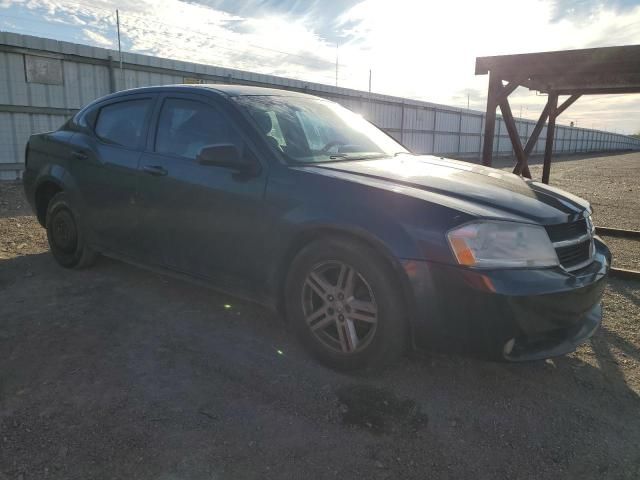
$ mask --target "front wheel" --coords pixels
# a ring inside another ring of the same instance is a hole
[[[75,213],[65,193],[61,191],[52,198],[47,208],[46,223],[47,238],[53,256],[60,265],[66,268],[82,268],[87,267],[94,263],[96,255],[86,243],[83,233],[78,224],[78,217]]]
[[[401,355],[404,349],[407,335],[405,309],[394,272],[375,251],[365,245],[341,239],[327,239],[312,243],[303,249],[295,259],[288,276],[285,295],[287,314],[292,327],[305,346],[321,361],[330,367],[343,370],[381,366],[391,362]]]

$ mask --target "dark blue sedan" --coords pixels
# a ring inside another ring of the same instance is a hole
[[[594,333],[602,318],[601,299],[611,259],[606,245],[594,235],[590,204],[572,194],[498,170],[431,156],[416,156],[358,115],[330,101],[294,92],[242,86],[205,85],[150,87],[120,92],[90,103],[57,131],[31,136],[26,149],[24,184],[27,197],[46,231],[53,256],[64,268],[87,267],[99,253],[205,282],[221,290],[268,305],[284,313],[292,329],[313,354],[332,367],[346,369],[385,364],[399,356],[408,346],[471,352],[514,361],[537,359],[567,353]]]

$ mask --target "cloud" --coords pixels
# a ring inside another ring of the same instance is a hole
[[[303,22],[281,17],[245,18],[199,5],[188,4],[180,6],[179,18],[172,8],[156,8],[154,17],[150,18],[135,14],[124,13],[121,17],[121,30],[125,39],[126,50],[152,52],[157,55],[184,60],[218,65],[311,80],[315,79],[326,82],[333,67],[334,48],[321,39],[318,35],[306,28]]]
[[[604,10],[614,11],[616,13],[625,13],[631,11],[638,6],[638,0],[608,0],[605,2],[601,0],[556,0],[552,2],[551,21],[556,22],[563,20],[567,20],[581,23],[596,16]]]
[[[88,39],[90,43],[98,45],[103,47],[110,48],[114,48],[114,42],[103,35],[95,31],[84,28],[82,31],[83,35]]]
[[[559,50],[629,43],[640,43],[640,5],[623,9],[605,7],[593,12],[590,18],[579,24],[568,19],[551,22],[557,4],[542,0],[519,0],[518,9],[514,10],[512,0],[485,0],[481,2],[456,2],[420,3],[403,0],[388,2],[367,0],[346,11],[341,20],[346,24],[353,21],[350,34],[356,39],[367,44],[371,50],[366,55],[360,51],[361,62],[372,66],[375,90],[466,108],[468,92],[470,107],[484,110],[488,76],[474,76],[475,58],[479,56]],[[522,110],[523,117],[535,118],[542,108],[546,98],[521,87],[510,98],[515,116]],[[640,126],[640,110],[629,109],[617,123],[631,132]],[[591,106],[607,104],[606,96],[600,103],[585,102],[583,108],[580,101],[569,110],[584,116]],[[618,102],[638,105],[631,98],[621,97]],[[603,111],[594,109],[595,121],[604,115]]]
[[[0,0],[0,5],[23,16],[38,29],[20,31],[102,46],[113,46],[116,36],[115,7],[119,7],[123,50],[204,63],[328,83],[334,79],[335,45],[329,43],[307,25],[311,21],[305,16],[241,16],[231,11],[216,10],[197,2],[183,2],[176,0],[122,0],[116,4],[104,0],[87,3],[66,2],[61,0],[17,0],[10,2]],[[0,18],[0,27],[8,25],[9,18]],[[64,36],[54,25],[67,26]]]
[[[628,45],[629,44],[640,43],[640,19],[636,16],[629,15],[617,18],[616,20],[612,20],[593,36],[590,40],[586,41],[584,48],[590,48],[608,46]]]
[[[115,7],[120,9],[123,50],[181,60],[222,66],[331,84],[335,82],[335,60],[339,58],[339,85],[366,91],[371,68],[373,92],[414,98],[466,108],[468,96],[470,108],[485,110],[487,77],[474,75],[475,57],[480,56],[591,47],[640,42],[640,4],[623,0],[606,2],[591,0],[519,0],[516,9],[512,0],[421,2],[413,0],[249,0],[241,2],[228,0],[80,0],[0,0],[0,28],[100,46],[112,46],[115,42]],[[615,124],[630,131],[640,129],[640,110],[637,99],[623,98],[611,100],[612,110],[621,116]],[[514,114],[532,118],[541,110],[545,99],[521,87],[511,97]],[[569,111],[587,118],[590,111],[599,118],[609,117],[606,98],[598,101],[579,101]]]
[[[301,22],[325,40],[332,43],[345,43],[349,38],[344,29],[340,28],[338,18],[345,12],[363,0],[249,0],[245,1],[229,0],[186,0],[190,3],[202,5],[246,18],[281,17]]]

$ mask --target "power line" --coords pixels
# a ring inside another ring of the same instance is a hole
[[[216,38],[226,41],[231,40],[196,30],[188,30],[184,28],[158,21],[142,19],[151,23],[162,25],[176,30],[185,32],[191,36],[195,35],[206,39],[209,41]],[[241,50],[217,44],[212,47],[219,49],[226,50],[233,53],[237,53],[245,55],[249,54],[254,57],[268,60],[269,62],[274,61],[274,57],[268,56],[247,50]],[[142,31],[153,30],[144,26],[132,25],[126,21],[126,16],[121,23],[124,28],[133,30]],[[306,59],[308,57],[303,57],[299,55],[279,51],[271,49],[262,48],[262,50],[266,50]],[[290,62],[295,65],[301,65],[312,68],[318,68],[317,64],[312,65],[304,62]],[[328,79],[332,77],[328,75],[315,72],[314,76]],[[170,36],[177,37],[171,33]],[[251,43],[248,45],[254,47]],[[297,70],[298,74],[301,71]]]
[[[121,74],[122,81],[124,84],[124,77],[123,62],[121,44],[120,23],[119,16],[119,12],[117,8],[116,10],[116,21],[117,35],[117,39],[119,59],[120,74]]]
[[[286,68],[274,69],[283,71],[278,75],[295,75],[317,79],[321,78],[327,80],[334,77],[312,69],[327,70],[334,62],[319,58],[314,59],[298,54],[248,43],[242,45],[243,49],[228,47],[228,43],[234,40],[198,30],[193,30],[140,16],[133,13],[124,13],[121,23],[121,29],[132,34],[149,31],[180,39],[181,35],[174,32],[185,32],[189,37],[198,36],[212,42],[217,39],[225,43],[212,45],[209,47],[252,58],[252,61],[239,61],[228,56],[214,54],[210,50],[205,57],[197,57],[190,55],[191,60],[198,58],[199,62],[216,59],[230,68],[246,68],[265,72],[264,65],[256,66],[256,62],[267,60],[270,64],[276,61],[275,57],[259,52],[268,52],[300,59],[305,61],[296,61],[288,58]],[[115,12],[99,7],[74,1],[65,1],[63,5],[53,5],[58,9],[69,15],[77,14],[84,15],[91,15],[94,21],[103,24],[114,29],[117,37],[118,16]],[[345,74],[344,70],[352,70],[352,66],[341,64],[336,80],[353,78],[353,73]],[[51,26],[50,22],[39,20],[3,15],[4,18],[13,18],[22,22],[39,23]],[[148,25],[149,23],[166,27],[170,32],[159,32]],[[83,28],[83,26],[60,21],[59,26]],[[21,27],[12,27],[42,36],[42,32],[25,29]],[[140,20],[141,25],[126,21],[129,17]],[[65,7],[69,4],[82,7],[76,11]],[[295,66],[302,66],[306,70],[301,70]],[[275,71],[271,67],[271,75]],[[90,28],[88,24],[84,28]]]
[[[211,52],[207,52],[207,56],[198,58],[196,61],[217,61],[223,64],[228,68],[237,69],[241,68],[255,70],[261,70],[265,72],[265,69],[256,65],[256,62],[267,60],[272,63],[276,58],[254,52],[236,49],[220,45],[214,45],[211,47],[220,50],[224,50],[233,53],[250,56],[254,61],[244,61],[233,63],[234,59]],[[326,74],[322,74],[318,72],[304,71],[293,67],[302,65],[293,61],[285,65],[284,72],[276,74],[283,75],[291,75],[292,73],[305,76],[312,75],[316,78],[322,78],[326,80],[333,79],[332,75]],[[4,15],[3,18],[13,18],[20,21],[26,21],[30,23],[50,26],[50,22],[42,20],[28,19]],[[206,34],[195,31],[190,32],[180,28],[165,24],[167,26],[188,32],[190,36],[196,36],[204,38],[211,41],[211,36]],[[138,32],[153,31],[152,29],[124,23],[123,24],[127,29]],[[10,25],[10,28],[24,32],[32,33],[38,36],[42,35],[41,31],[29,29],[19,26]],[[176,38],[180,37],[173,32],[165,33],[165,36]],[[66,36],[74,41],[77,41],[72,34]],[[60,26],[65,27],[74,26],[60,23]],[[104,21],[104,18],[96,17],[96,20]],[[274,73],[273,69],[269,70],[267,68],[266,72]],[[180,58],[183,60],[185,55],[183,53]],[[307,63],[302,66],[310,67]],[[195,58],[190,56],[192,62]]]
[[[64,0],[64,5],[70,4],[74,5],[93,10],[98,10],[106,12],[110,15],[108,16],[113,16],[115,12],[111,9],[109,9],[92,5],[85,4],[74,1],[70,1]],[[56,7],[60,9],[61,9],[65,8],[61,5],[53,5]]]
[[[156,20],[152,20],[132,14],[127,14],[128,17],[133,17],[148,22],[184,31],[190,34],[194,33],[206,36],[208,38],[219,39],[226,41],[230,41],[230,39],[197,30],[193,30]],[[262,47],[251,43],[247,43],[246,46],[257,49],[294,57],[300,58],[305,60],[309,60],[309,57],[289,52],[266,47]],[[317,59],[315,62],[319,61],[329,66],[333,65],[333,62],[325,59]]]
[[[1,20],[7,18],[17,20],[21,22],[36,23],[41,24],[45,24],[51,27],[52,23],[49,21],[40,19],[26,18],[15,16],[3,14],[0,17]],[[52,25],[64,27],[68,27],[73,25],[66,23],[57,22]],[[103,19],[97,17],[98,20],[103,21],[105,20]],[[73,26],[81,27],[81,25],[75,25]],[[108,25],[111,26],[111,24]]]
[[[131,12],[123,11],[122,26],[126,25],[126,19],[129,17],[133,17],[142,21],[180,30],[192,34],[198,34],[203,35],[209,38],[215,38],[230,41],[230,39],[197,30],[188,29],[180,26],[141,16]],[[246,46],[257,49],[299,58],[306,60],[310,60],[309,57],[302,55],[277,49],[256,45],[251,43],[247,43]],[[109,13],[108,17],[113,17],[114,12],[103,8],[72,1],[69,2],[65,1],[64,4],[71,4],[83,7],[88,9],[99,10]],[[316,62],[320,61],[328,66],[333,66],[333,61],[322,59],[312,60]],[[61,5],[59,9],[65,9]]]

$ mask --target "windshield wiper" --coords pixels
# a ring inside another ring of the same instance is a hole
[[[350,161],[365,160],[385,158],[391,156],[388,154],[384,154],[382,153],[378,154],[360,155],[356,155],[352,156],[346,153],[337,153],[329,155],[329,160],[316,163],[324,163],[346,161]]]
[[[289,163],[296,165],[319,165],[329,163],[333,163],[353,161],[364,160],[371,160],[376,159],[387,158],[391,157],[391,154],[374,154],[355,156],[351,156],[346,153],[337,153],[329,155],[329,160],[317,161],[302,161],[294,160]]]

